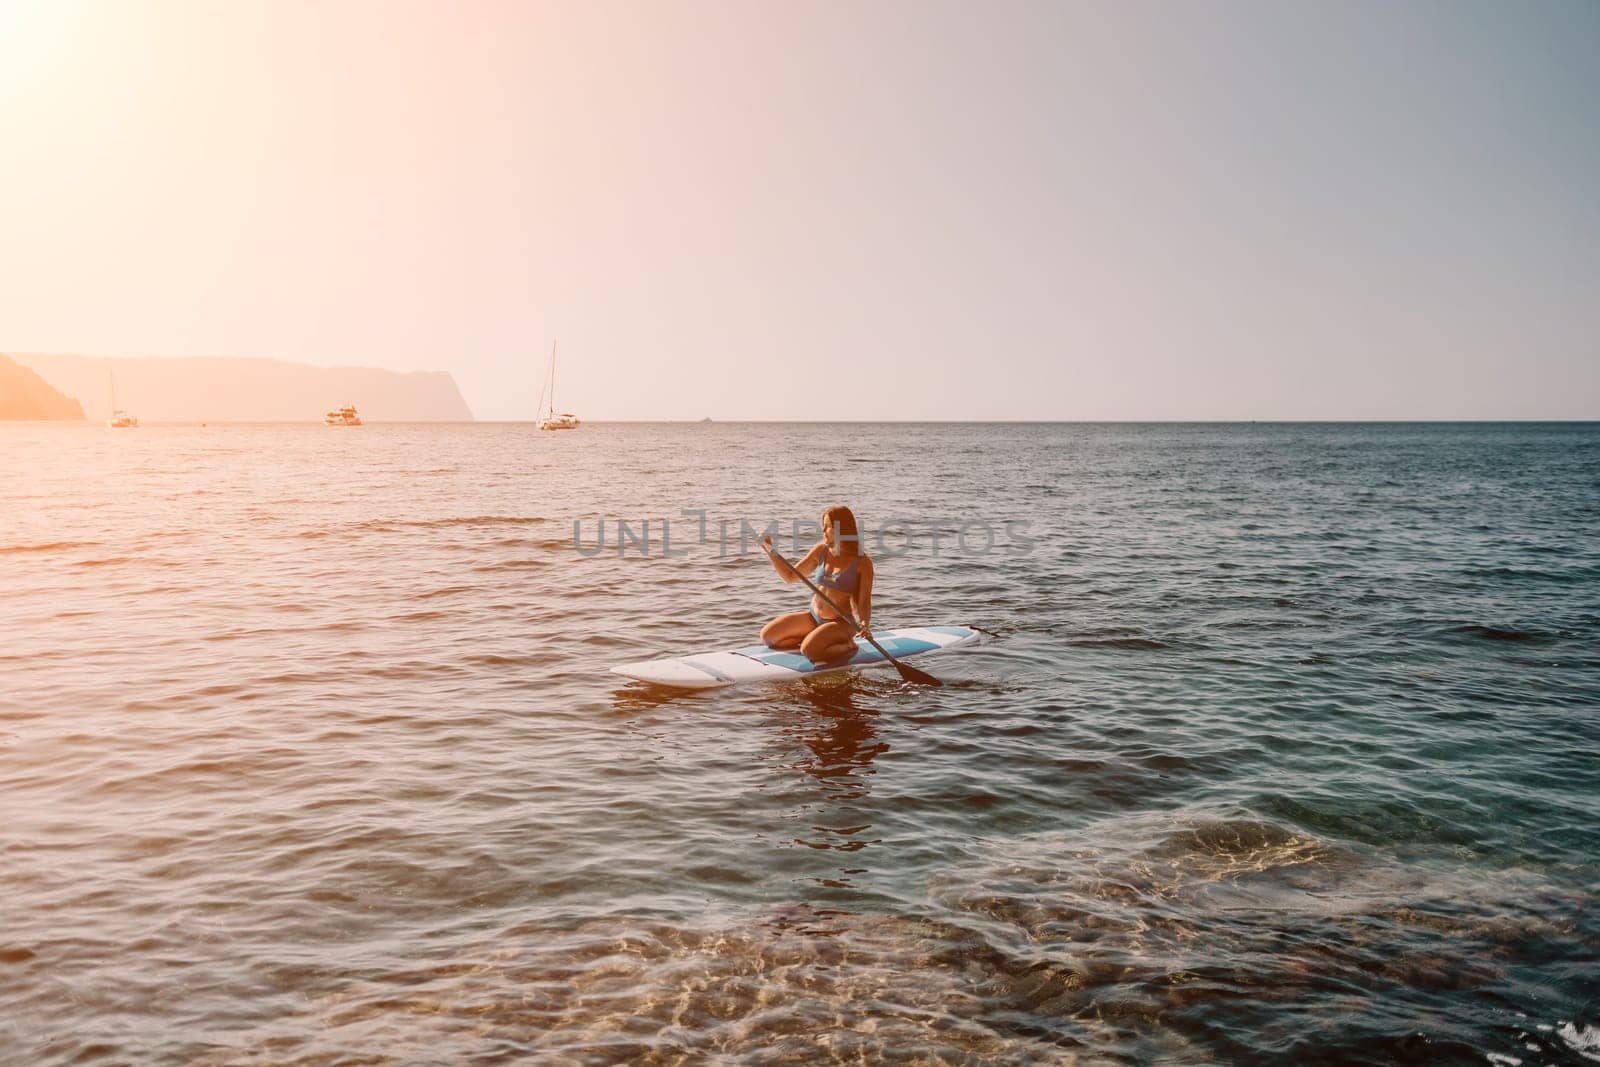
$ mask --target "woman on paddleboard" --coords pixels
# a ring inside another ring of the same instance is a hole
[[[777,574],[787,583],[800,582],[800,573],[816,568],[811,580],[826,596],[813,596],[810,610],[785,614],[770,621],[761,632],[762,639],[771,649],[798,650],[816,665],[848,660],[856,651],[854,636],[870,637],[871,597],[874,572],[872,560],[861,552],[856,518],[848,507],[837,506],[828,508],[822,515],[823,538],[793,565],[771,549],[771,536],[762,538]],[[844,619],[834,605],[855,619],[859,629]]]

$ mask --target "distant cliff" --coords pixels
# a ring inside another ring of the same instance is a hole
[[[473,417],[449,372],[397,372],[374,368],[317,366],[262,358],[190,357],[115,358],[69,355],[14,353],[15,359],[59,390],[83,398],[90,419],[103,419],[110,414],[110,374],[114,371],[117,406],[146,423],[169,421],[319,421],[326,410],[354,403],[364,421],[470,421]]]
[[[0,420],[82,420],[85,416],[80,403],[53,388],[33,370],[4,355],[0,355]]]

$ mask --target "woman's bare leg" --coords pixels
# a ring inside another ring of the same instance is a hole
[[[806,635],[800,646],[801,652],[815,664],[829,664],[850,659],[856,649],[851,626],[838,621],[830,621],[817,626]]]
[[[792,650],[800,648],[804,639],[819,626],[809,612],[801,611],[780,616],[767,623],[761,632],[761,639],[770,648],[782,650]]]

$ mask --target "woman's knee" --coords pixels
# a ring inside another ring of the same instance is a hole
[[[818,627],[810,632],[801,644],[801,652],[814,662],[823,662],[842,657],[854,647],[852,636],[848,627],[834,622]]]
[[[775,618],[765,625],[761,632],[761,640],[771,648],[793,648],[800,644],[814,626],[815,622],[808,613],[792,613]]]

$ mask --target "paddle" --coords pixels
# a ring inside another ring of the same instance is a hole
[[[882,656],[895,667],[904,681],[937,687],[943,684],[939,679],[899,661],[868,633],[867,640]],[[776,555],[769,544],[763,541],[762,548],[772,558],[779,559],[818,596],[839,615],[840,619],[857,631],[861,629],[850,614],[843,609],[807,577],[785,559]]]

